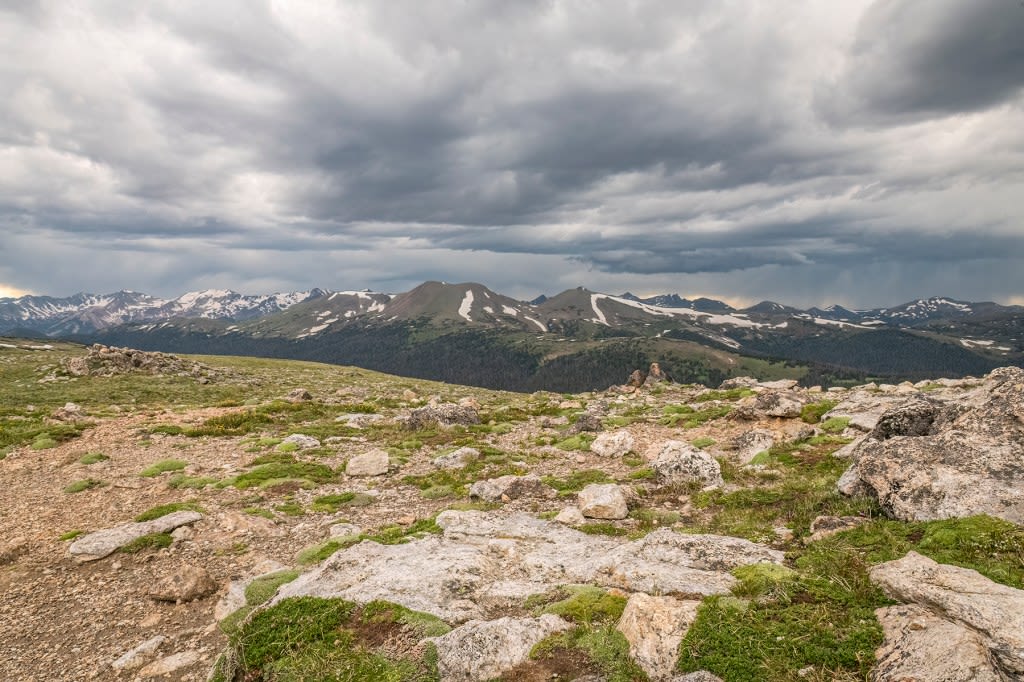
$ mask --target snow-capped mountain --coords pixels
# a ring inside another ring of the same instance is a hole
[[[41,333],[50,336],[83,334],[127,323],[157,321],[175,317],[242,320],[255,318],[279,312],[299,303],[325,296],[329,293],[317,288],[309,291],[255,295],[244,295],[228,290],[209,290],[190,292],[173,299],[161,299],[142,293],[124,290],[108,294],[79,293],[65,298],[42,296],[25,296],[17,298],[0,298],[0,333],[16,331]]]

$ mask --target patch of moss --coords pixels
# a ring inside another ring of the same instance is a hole
[[[75,529],[67,532],[60,535],[58,539],[61,541],[68,541],[73,540],[78,537],[85,534],[85,531]]]
[[[48,436],[39,436],[30,445],[31,450],[38,450],[51,449],[59,445],[58,441]]]
[[[816,424],[820,422],[822,416],[836,406],[838,402],[834,400],[830,400],[826,399],[815,403],[811,403],[806,405],[802,408],[800,417],[805,423],[812,424]]]
[[[94,452],[92,453],[88,453],[79,458],[79,463],[85,465],[89,465],[104,461],[110,460],[109,456],[99,452]]]
[[[663,425],[674,427],[680,427],[686,429],[695,428],[708,422],[725,417],[734,409],[731,405],[716,405],[707,407],[698,411],[686,405],[668,405],[664,411],[664,415],[658,421]]]
[[[829,434],[837,434],[843,432],[849,424],[851,418],[845,417],[832,417],[821,423],[820,422],[819,428]]]
[[[723,390],[711,390],[697,396],[692,400],[695,402],[722,401],[736,401],[749,396],[756,395],[754,391],[748,388],[742,387],[738,388]]]
[[[201,489],[219,482],[217,478],[202,476],[190,476],[183,474],[174,474],[167,481],[167,486],[177,489]]]
[[[93,478],[88,478],[86,479],[78,480],[66,486],[63,490],[63,493],[70,494],[81,492],[104,485],[104,482]]]
[[[331,539],[305,548],[297,553],[295,559],[297,564],[305,566],[321,562],[335,553],[340,550],[355,543],[355,539]]]
[[[546,476],[542,477],[543,482],[556,490],[561,494],[570,494],[575,493],[581,490],[587,485],[594,483],[608,483],[614,481],[607,473],[602,470],[596,469],[586,469],[572,472],[564,478],[553,476]]]
[[[555,443],[555,447],[568,451],[578,451],[589,450],[590,445],[596,437],[592,434],[588,433],[580,433]]]
[[[245,590],[246,605],[250,607],[256,607],[270,600],[276,593],[280,586],[296,579],[301,574],[296,570],[283,570],[273,573],[258,577],[249,584]]]
[[[363,621],[369,623],[396,623],[408,626],[414,630],[419,637],[439,637],[451,631],[451,627],[441,619],[429,614],[412,610],[394,603],[377,600],[363,606],[360,614]]]
[[[274,507],[275,510],[287,516],[301,516],[305,514],[305,511],[301,504],[293,502],[285,502]]]
[[[691,441],[691,445],[697,448],[702,449],[712,446],[716,443],[715,439],[708,437],[703,437]]]
[[[617,622],[621,616],[627,600],[624,596],[613,594],[602,588],[588,585],[573,585],[561,588],[563,598],[547,605],[542,609],[541,613],[548,613],[560,616],[580,625],[589,625],[599,622]]]
[[[193,502],[177,502],[156,506],[136,516],[134,520],[138,522],[150,521],[178,511],[191,511],[202,512],[203,510],[199,505]]]
[[[183,470],[188,464],[186,461],[175,459],[166,459],[154,463],[140,472],[139,476],[146,477],[155,477],[166,472]]]
[[[615,629],[614,624],[606,624],[596,627],[578,626],[572,630],[550,636],[535,646],[530,653],[532,659],[555,658],[576,653],[583,653],[592,666],[596,668],[608,682],[642,682],[648,680],[647,674],[629,657],[629,645],[623,635]]]
[[[292,457],[289,461],[277,460],[255,466],[250,471],[240,474],[228,483],[239,489],[245,489],[258,486],[265,487],[270,483],[284,480],[307,481],[318,483],[330,482],[336,478],[335,472],[326,465],[304,462],[299,462]]]
[[[121,547],[120,551],[124,553],[135,553],[147,549],[157,549],[169,547],[173,541],[173,537],[167,533],[155,533],[140,537]]]
[[[249,515],[258,516],[271,520],[275,520],[275,515],[270,511],[263,508],[251,506],[243,509],[243,512]]]
[[[312,511],[332,513],[337,512],[340,508],[348,506],[365,506],[373,503],[375,499],[373,496],[364,493],[348,492],[343,493],[319,496],[314,499],[311,507]]]

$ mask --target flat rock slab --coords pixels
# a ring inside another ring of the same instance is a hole
[[[782,563],[783,553],[743,539],[712,535],[683,535],[664,528],[635,541],[588,534],[523,513],[445,511],[436,518],[444,533],[401,545],[382,545],[368,540],[333,555],[320,566],[281,588],[274,601],[297,596],[339,597],[362,604],[379,598],[432,614],[452,624],[497,616],[504,610],[519,605],[530,595],[548,593],[564,584],[592,584],[610,588],[661,594],[707,595],[728,593],[736,581],[728,572],[740,565],[764,562]]]
[[[150,521],[140,522],[131,522],[82,536],[75,540],[68,549],[70,555],[78,562],[87,562],[101,559],[133,541],[146,535],[157,533],[166,533],[179,527],[197,522],[204,517],[201,513],[193,511],[177,511]]]
[[[482,682],[496,678],[527,660],[533,647],[551,634],[571,629],[573,625],[558,617],[548,613],[537,618],[516,618],[506,617],[490,621],[471,621],[432,641],[437,648],[439,673],[441,682]]]
[[[1024,679],[1024,591],[994,582],[973,570],[938,563],[915,552],[909,552],[904,558],[880,564],[871,570],[871,579],[890,596],[901,601],[925,607],[944,619],[978,634],[990,653],[994,662],[1007,679]]]

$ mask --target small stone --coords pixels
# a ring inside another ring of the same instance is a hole
[[[189,602],[205,596],[217,590],[217,585],[206,569],[188,564],[183,564],[174,573],[158,580],[149,590],[148,595],[155,600],[183,603]]]
[[[472,462],[477,460],[480,456],[479,450],[471,447],[462,447],[452,452],[444,454],[434,458],[433,464],[439,468],[446,469],[462,469]]]
[[[27,552],[29,547],[27,539],[22,536],[15,536],[6,541],[0,548],[0,565],[11,563]]]
[[[570,506],[562,509],[553,520],[566,525],[575,526],[585,523],[586,520],[580,510],[577,506]]]
[[[154,658],[159,647],[167,640],[163,635],[158,635],[143,642],[125,653],[111,663],[111,667],[115,670],[132,670],[143,666]]]
[[[320,447],[321,443],[318,439],[304,434],[292,434],[285,438],[282,443],[294,444],[300,449],[307,449]]]
[[[624,456],[635,447],[635,439],[628,430],[622,429],[620,430],[603,433],[597,436],[590,446],[590,451],[601,457],[616,458]]]
[[[177,653],[159,660],[146,666],[138,673],[141,678],[150,678],[168,675],[177,671],[195,664],[202,658],[198,651],[186,651]]]
[[[557,495],[556,491],[547,485],[537,476],[533,474],[523,476],[510,475],[474,482],[470,489],[470,496],[488,501],[497,502],[505,498],[509,500],[527,497],[553,497]]]
[[[387,474],[390,462],[389,457],[387,452],[381,449],[374,449],[369,452],[353,457],[347,464],[345,470],[346,475],[353,476],[378,476]]]
[[[313,400],[310,392],[303,388],[296,388],[289,392],[286,399],[291,402],[300,402]]]
[[[331,525],[329,529],[329,537],[334,538],[340,538],[360,535],[363,531],[359,526],[349,523],[337,523]]]
[[[628,506],[626,497],[622,488],[615,484],[589,484],[578,494],[578,506],[583,517],[600,519],[617,520],[626,518],[628,514]]]

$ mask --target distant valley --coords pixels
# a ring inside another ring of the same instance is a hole
[[[807,384],[833,385],[874,379],[889,382],[986,373],[996,366],[1024,363],[1024,307],[936,298],[916,300],[891,308],[852,310],[837,306],[804,310],[768,301],[741,310],[709,298],[690,300],[671,294],[642,298],[630,294],[612,295],[579,288],[525,302],[494,292],[479,284],[428,282],[401,294],[321,290],[252,296],[225,290],[206,290],[165,300],[129,290],[106,295],[80,294],[66,298],[35,296],[0,299],[0,336],[41,336],[173,352],[248,355],[313,360],[355,365],[401,375],[518,391],[581,391],[621,383],[632,370],[657,362],[677,380],[714,385],[728,377],[746,374],[763,379],[796,378]]]

